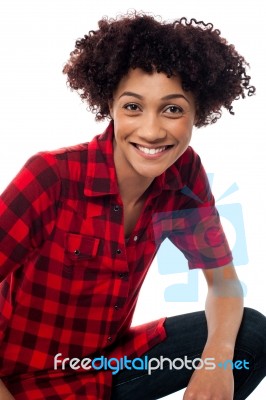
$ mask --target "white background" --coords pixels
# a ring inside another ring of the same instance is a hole
[[[262,3],[258,0],[249,1],[241,0],[230,1],[196,0],[158,2],[147,0],[124,1],[120,0],[105,1],[73,0],[0,0],[0,49],[1,53],[0,74],[0,191],[2,191],[30,156],[40,150],[54,149],[87,141],[104,130],[106,123],[96,123],[78,96],[67,89],[64,76],[61,71],[77,38],[81,37],[91,29],[97,29],[97,22],[104,14],[113,17],[132,8],[161,15],[164,20],[173,20],[184,16],[213,23],[247,60],[251,66],[252,83],[257,87],[257,96],[237,101],[234,107],[236,115],[232,117],[225,111],[221,120],[211,127],[195,130],[192,145],[200,155],[207,172],[216,174],[212,191],[218,199],[232,183],[237,182],[239,190],[222,200],[220,204],[241,203],[244,219],[249,261],[247,265],[236,267],[240,277],[247,287],[245,306],[253,307],[266,314],[264,281],[265,281],[264,241],[265,211],[265,166],[264,133],[266,84],[262,74],[265,69],[265,27]],[[133,324],[143,323],[148,320],[203,309],[206,290],[204,280],[200,280],[198,302],[165,302],[163,289],[181,279],[186,282],[186,274],[160,275],[155,261],[141,292]],[[249,398],[259,400],[265,397],[266,383],[266,379]],[[234,228],[229,224],[224,224],[231,245],[234,241]],[[168,399],[182,399],[183,391],[166,397]]]

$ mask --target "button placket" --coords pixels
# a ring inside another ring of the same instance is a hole
[[[125,273],[119,272],[121,273],[118,273],[119,278],[122,279],[127,279],[128,277],[128,272],[123,272]]]

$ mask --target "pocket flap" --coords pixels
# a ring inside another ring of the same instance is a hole
[[[65,248],[66,252],[70,258],[75,260],[92,258],[96,256],[99,247],[100,239],[84,235],[68,233],[65,239]]]

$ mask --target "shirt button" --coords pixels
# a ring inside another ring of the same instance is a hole
[[[122,279],[129,277],[128,276],[128,272],[122,273],[122,272],[117,275]]]
[[[76,256],[80,255],[80,250],[76,249],[75,248],[74,253]]]
[[[121,254],[121,250],[119,249],[117,249],[116,252],[117,254]]]
[[[138,240],[138,236],[136,236],[138,235],[134,236],[133,240],[136,241]]]
[[[115,310],[118,310],[120,308],[118,307],[120,306],[116,305],[114,306]]]
[[[107,340],[109,342],[113,341],[112,340],[112,337],[108,337]]]
[[[115,205],[114,207],[114,211],[117,211],[115,212],[119,211],[120,208],[119,205]]]

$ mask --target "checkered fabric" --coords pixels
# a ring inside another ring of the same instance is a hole
[[[109,357],[138,357],[165,338],[164,318],[136,327],[130,327],[139,292],[148,270],[162,241],[167,237],[183,251],[188,260],[190,268],[212,268],[228,264],[232,259],[214,204],[214,200],[200,158],[191,147],[164,173],[155,179],[149,188],[143,211],[129,239],[125,241],[123,223],[123,204],[119,193],[113,157],[113,124],[111,123],[103,134],[95,137],[91,142],[51,152],[38,153],[29,160],[0,197],[0,207],[0,376],[17,400],[40,399],[107,400],[110,396],[112,381],[111,371],[54,369],[54,356],[61,352],[63,357],[91,358],[102,355]]]

